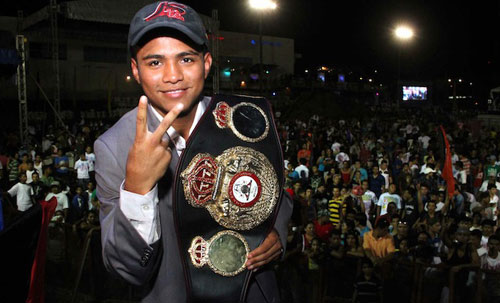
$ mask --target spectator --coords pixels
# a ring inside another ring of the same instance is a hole
[[[500,237],[493,235],[488,239],[487,249],[487,253],[482,255],[481,260],[481,268],[485,275],[484,276],[486,292],[487,300],[486,302],[500,302],[500,257],[499,253],[500,247]]]
[[[50,200],[52,197],[56,197],[57,202],[56,211],[61,211],[62,216],[65,221],[67,216],[69,206],[68,199],[67,195],[63,192],[61,190],[59,181],[55,181],[51,184],[50,191],[45,198],[46,201]]]
[[[372,167],[372,173],[369,177],[369,189],[376,194],[377,198],[379,198],[382,193],[382,192],[385,187],[385,178],[381,175],[379,171],[379,167],[375,165],[375,166]]]
[[[392,259],[394,255],[395,249],[394,242],[392,237],[389,233],[388,229],[389,225],[388,219],[382,216],[378,218],[372,231],[365,233],[363,240],[363,246],[365,254],[372,262],[376,265],[386,262]]]
[[[393,202],[396,206],[398,211],[400,211],[402,207],[401,204],[401,197],[397,194],[396,193],[396,185],[392,182],[389,187],[389,191],[382,194],[381,194],[377,203],[377,215],[380,216],[387,214],[387,208],[389,204],[389,203]]]
[[[373,263],[369,258],[364,258],[361,263],[362,274],[359,275],[354,284],[354,288],[355,290],[353,294],[352,302],[359,303],[370,303],[383,302],[382,291],[382,282],[378,279],[374,273],[374,268]]]
[[[87,183],[90,181],[90,177],[89,173],[90,165],[86,158],[84,153],[82,153],[79,158],[76,162],[74,166],[75,171],[76,169],[77,175],[77,183],[81,188],[85,188],[87,187]]]
[[[33,189],[30,185],[26,184],[27,179],[26,172],[25,171],[18,173],[19,182],[10,188],[7,193],[9,197],[16,197],[17,210],[23,212],[31,208],[34,204],[33,194]]]

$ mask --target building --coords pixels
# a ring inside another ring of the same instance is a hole
[[[69,111],[98,109],[106,111],[108,115],[118,115],[136,104],[141,91],[131,75],[129,56],[126,48],[129,23],[137,9],[152,1],[138,0],[118,1],[78,0],[60,3],[57,7],[49,5],[30,15],[22,17],[0,17],[0,29],[11,33],[13,40],[16,34],[25,35],[28,111],[35,112],[47,111],[46,103],[60,100],[60,112]],[[259,44],[259,35],[220,31],[216,12],[210,17],[201,15],[208,32],[215,64],[207,82],[207,95],[215,91],[252,94],[258,94]],[[270,85],[271,81],[292,73],[294,68],[294,41],[291,39],[263,36],[263,57],[266,85]],[[12,77],[0,79],[3,100],[17,100],[17,88]],[[59,59],[57,68],[53,59],[56,55]]]

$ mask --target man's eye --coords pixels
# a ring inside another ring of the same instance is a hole
[[[182,61],[183,63],[187,63],[194,62],[194,59],[189,57],[185,57],[187,58],[183,58]]]
[[[160,65],[160,61],[156,60],[152,60],[154,61],[151,61],[147,64],[150,66],[156,66]]]

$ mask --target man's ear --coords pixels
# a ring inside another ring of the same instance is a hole
[[[138,84],[141,84],[140,80],[139,71],[138,65],[136,59],[132,58],[131,58],[131,69],[134,77]]]
[[[207,78],[210,71],[210,70],[212,63],[212,57],[210,52],[206,52],[204,55],[204,62],[205,76],[204,74],[205,79]]]

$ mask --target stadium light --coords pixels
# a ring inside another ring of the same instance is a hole
[[[397,39],[405,41],[408,40],[410,40],[414,35],[413,29],[408,26],[404,25],[400,25],[395,28],[394,33]]]

